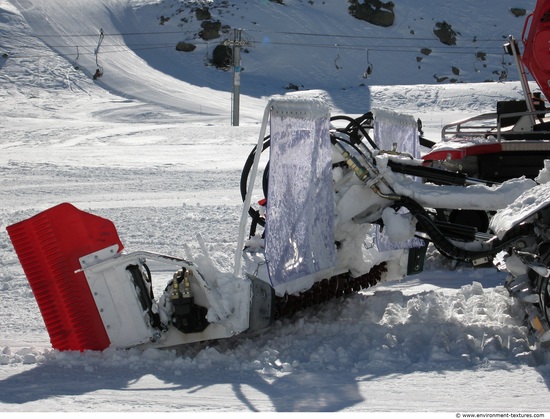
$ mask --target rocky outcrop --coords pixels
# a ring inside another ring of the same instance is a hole
[[[384,27],[388,27],[393,25],[395,18],[394,9],[395,5],[392,1],[385,3],[379,0],[364,0],[363,4],[356,0],[350,0],[349,13],[357,19],[364,20],[374,25]]]
[[[526,15],[526,9],[522,8],[511,8],[510,10],[513,15],[517,17],[522,17]]]
[[[208,7],[202,7],[204,8],[199,8],[195,10],[195,16],[198,21],[208,20],[212,18],[210,11]]]
[[[191,52],[195,50],[196,49],[196,45],[182,41],[177,43],[175,48],[177,51],[186,52]]]
[[[433,32],[442,43],[446,45],[456,45],[457,33],[453,30],[451,25],[444,21],[442,22],[437,22],[433,31]]]
[[[212,56],[212,64],[219,68],[226,69],[230,67],[232,62],[232,48],[223,44],[219,44],[214,50]]]
[[[220,21],[203,21],[201,24],[201,30],[198,35],[204,40],[208,41],[209,40],[215,39],[220,37],[220,31],[222,26]]]

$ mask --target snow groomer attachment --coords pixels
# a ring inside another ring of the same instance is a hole
[[[248,206],[243,211],[233,273],[219,273],[213,277],[204,278],[198,265],[184,259],[148,252],[125,253],[122,243],[112,222],[64,203],[10,226],[7,230],[35,296],[54,348],[60,350],[102,350],[106,348],[151,347],[169,347],[193,342],[225,338],[247,331],[262,329],[270,325],[277,315],[289,312],[285,308],[288,295],[311,288],[317,283],[332,276],[336,257],[333,226],[332,167],[328,104],[320,100],[290,96],[271,100],[266,108],[259,141],[260,146],[269,125],[273,135],[271,186],[267,195],[270,231],[266,235],[265,257],[262,249],[259,255],[267,263],[268,271],[264,277],[258,272],[243,272],[241,252],[247,240],[245,254],[250,255],[247,236]],[[154,297],[150,262],[173,265],[175,273],[160,296]]]
[[[375,285],[389,275],[393,279],[422,270],[423,253],[413,250],[430,243],[446,257],[474,265],[490,262],[495,254],[525,247],[520,238],[532,234],[514,226],[508,234],[499,228],[499,236],[439,218],[441,212],[457,209],[500,211],[537,184],[531,179],[514,179],[498,184],[423,166],[417,152],[418,126],[413,117],[375,110],[358,118],[331,116],[325,92],[294,92],[268,101],[257,144],[245,163],[241,177],[241,192],[244,204],[239,226],[233,272],[218,272],[209,260],[206,267],[182,258],[141,251],[126,253],[112,222],[64,203],[6,228],[35,295],[55,350],[102,350],[108,348],[151,347],[160,348],[229,337],[266,328],[279,317],[288,316],[313,305]],[[172,265],[174,273],[156,297],[151,264]],[[544,304],[548,304],[548,276],[543,271],[536,293],[544,287]],[[267,163],[260,158],[263,151],[270,149]],[[532,248],[535,256],[545,247]],[[534,240],[546,243],[544,234]]]
[[[32,289],[46,325],[53,347],[60,350],[105,349],[109,344],[109,338],[98,308],[84,274],[79,260],[81,256],[92,255],[103,259],[110,258],[122,251],[123,247],[113,224],[109,221],[78,210],[70,204],[60,204],[29,219],[10,226],[7,230]]]
[[[60,350],[102,350],[108,347],[124,348],[145,344],[165,346],[228,336],[248,328],[248,306],[232,307],[234,314],[223,307],[220,293],[203,279],[195,265],[183,259],[147,252],[123,253],[123,246],[111,221],[80,210],[69,204],[65,203],[49,209],[31,218],[8,227],[9,234],[38,303],[54,348]],[[146,261],[153,261],[174,266],[176,271],[159,300],[155,301],[152,291],[151,274]],[[235,289],[250,299],[250,281],[235,283]]]

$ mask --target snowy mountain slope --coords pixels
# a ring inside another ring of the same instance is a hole
[[[389,28],[378,27],[352,17],[348,12],[348,3],[344,1],[325,2],[287,1],[284,5],[270,1],[248,2],[181,2],[173,0],[162,2],[107,0],[92,2],[73,0],[69,2],[17,0],[13,2],[36,37],[73,64],[75,60],[86,75],[91,76],[99,64],[105,73],[98,83],[125,97],[138,98],[206,115],[231,109],[232,73],[204,65],[211,60],[214,47],[232,37],[232,30],[211,41],[204,41],[197,35],[201,29],[194,10],[207,6],[214,20],[233,29],[242,29],[253,44],[242,55],[241,92],[248,97],[242,104],[243,119],[248,117],[247,102],[255,98],[284,93],[288,84],[330,91],[336,106],[348,113],[371,108],[368,86],[434,83],[439,76],[462,82],[498,80],[502,71],[507,70],[509,80],[517,80],[517,74],[508,57],[503,56],[502,46],[510,33],[520,39],[525,19],[509,12],[512,7],[524,8],[528,12],[534,8],[534,1],[518,4],[516,0],[481,5],[471,0],[451,9],[445,3],[424,0],[420,5],[396,4],[395,23]],[[435,23],[447,21],[459,35],[457,45],[444,45],[434,36]],[[189,53],[177,52],[174,46],[181,41],[194,43],[198,49]],[[369,65],[373,73],[366,79],[362,76]],[[11,48],[7,51],[15,57],[22,52]],[[429,55],[421,54],[422,47],[431,50]],[[106,35],[100,44],[100,30]],[[47,48],[39,48],[41,55]]]
[[[238,189],[240,169],[256,140],[265,103],[266,86],[257,86],[259,95],[243,96],[243,125],[230,127],[227,89],[195,87],[189,80],[179,82],[148,63],[163,61],[171,51],[153,50],[147,61],[137,52],[110,58],[117,77],[110,79],[106,64],[104,77],[97,84],[91,80],[91,70],[77,71],[72,67],[76,36],[68,40],[70,54],[58,47],[50,52],[44,42],[54,45],[47,34],[72,33],[78,27],[95,34],[98,27],[129,34],[142,24],[146,10],[165,16],[169,2],[135,1],[75,2],[0,0],[0,39],[10,58],[0,60],[1,106],[0,175],[0,412],[32,411],[215,412],[270,411],[454,412],[547,412],[550,376],[548,354],[529,345],[519,305],[502,288],[503,273],[493,269],[454,268],[431,251],[423,274],[384,283],[362,293],[304,311],[293,318],[281,320],[264,333],[170,350],[63,353],[52,350],[38,307],[4,228],[64,200],[114,221],[128,251],[144,249],[179,256],[202,257],[197,234],[202,236],[214,266],[222,272],[232,272],[241,202]],[[416,84],[409,70],[399,86],[383,83],[350,89],[329,88],[337,112],[360,113],[373,107],[403,111],[423,118],[430,138],[436,139],[441,125],[464,116],[493,110],[496,100],[521,97],[517,82],[461,84]],[[173,274],[157,268],[152,273],[158,292]],[[94,69],[95,56],[82,54],[80,61]],[[149,75],[170,85],[146,83]],[[253,7],[280,7],[270,2],[259,2]],[[311,7],[306,2],[286,2],[289,6]],[[283,79],[277,73],[271,85],[277,86]],[[101,17],[100,25],[89,23],[93,16]],[[95,47],[96,35],[85,46]],[[324,86],[320,71],[318,88]],[[479,15],[492,16],[485,8]],[[435,10],[436,2],[424,3]],[[322,3],[313,3],[320,13]]]
[[[415,5],[403,3],[395,5],[395,23],[389,28],[379,27],[355,18],[348,13],[349,1],[326,2],[293,0],[282,3],[270,1],[246,2],[189,2],[167,1],[158,5],[135,8],[135,16],[151,35],[147,41],[133,39],[141,57],[155,57],[154,66],[164,72],[190,81],[196,85],[208,85],[221,81],[226,82],[227,78],[203,79],[215,70],[200,75],[188,75],[189,67],[200,66],[201,60],[211,57],[213,48],[223,41],[232,39],[232,29],[242,29],[245,39],[251,41],[242,57],[243,67],[243,91],[254,96],[277,93],[290,83],[312,89],[311,80],[315,80],[316,88],[326,89],[330,87],[341,89],[355,87],[362,83],[372,85],[408,83],[408,79],[414,79],[416,84],[436,82],[434,76],[471,82],[498,79],[501,70],[508,65],[509,60],[502,57],[502,45],[510,34],[520,38],[525,19],[512,14],[510,9],[517,6],[531,11],[535,3],[516,3],[512,0],[481,8],[475,1],[462,2],[457,7],[449,8],[447,4],[434,1],[423,1]],[[207,7],[211,15],[210,21],[218,21],[229,28],[220,37],[206,42],[198,36],[203,22],[198,20],[194,11],[199,7]],[[441,43],[433,33],[436,22],[448,22],[458,34],[457,45],[449,46]],[[197,44],[197,49],[191,54],[181,54],[168,47],[162,51],[144,48],[150,43],[171,46],[182,40]],[[432,53],[419,60],[422,48],[432,49]],[[368,79],[363,78],[364,72],[370,63],[373,71]],[[477,51],[485,53],[485,61],[475,59]],[[460,69],[460,74],[452,74],[452,66]],[[403,67],[412,74],[404,74]],[[225,85],[216,85],[221,90]]]
[[[58,2],[41,2],[21,1],[16,3],[27,23],[40,40],[40,34],[48,34],[41,39],[55,51],[62,51],[64,57],[71,63],[82,69],[86,75],[91,76],[99,64],[107,72],[106,77],[98,80],[99,85],[104,84],[109,90],[127,98],[136,98],[176,109],[181,113],[186,111],[206,115],[216,115],[231,107],[231,95],[212,91],[206,87],[193,86],[154,69],[126,46],[119,33],[125,31],[136,32],[138,25],[130,9],[126,7],[126,2],[113,2],[90,4],[84,1]],[[99,42],[100,29],[109,34],[104,44]],[[42,55],[45,48],[41,48],[34,52]],[[44,19],[44,16],[55,16],[55,19]],[[110,53],[103,53],[103,49],[110,49]],[[116,86],[125,86],[123,92]],[[121,28],[121,21],[125,26]]]

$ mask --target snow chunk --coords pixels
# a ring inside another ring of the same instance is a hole
[[[525,220],[534,214],[539,210],[548,204],[548,199],[550,196],[550,183],[545,183],[536,186],[526,191],[518,197],[515,201],[499,212],[491,219],[490,228],[496,233],[499,238],[503,238],[504,234],[517,224]]]
[[[299,117],[303,119],[314,119],[326,117],[330,117],[330,110],[328,104],[330,98],[327,92],[320,90],[312,90],[310,91],[291,92],[284,95],[277,95],[272,98],[272,107],[271,111],[273,115],[277,115],[282,117],[289,116]]]
[[[389,207],[382,212],[382,219],[384,223],[384,231],[390,239],[396,242],[404,242],[410,239],[414,236],[416,229],[416,223],[414,218],[411,213],[399,213]]]
[[[539,175],[534,179],[540,184],[546,183],[550,182],[550,160],[544,160],[544,165],[543,169],[539,172]]]

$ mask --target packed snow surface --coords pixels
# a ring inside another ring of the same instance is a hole
[[[282,412],[283,411],[548,413],[550,360],[546,351],[530,344],[519,305],[502,286],[506,274],[494,268],[456,267],[430,248],[422,274],[392,279],[347,298],[337,299],[277,322],[265,332],[164,350],[106,350],[102,352],[61,352],[52,349],[37,304],[4,228],[62,202],[113,220],[127,251],[144,250],[201,260],[206,249],[216,271],[232,272],[242,203],[239,191],[240,169],[259,136],[260,123],[269,95],[285,93],[274,88],[292,80],[280,79],[288,68],[281,55],[263,50],[260,56],[272,55],[269,72],[257,68],[259,61],[251,61],[249,85],[241,98],[241,125],[231,126],[230,73],[192,64],[177,76],[165,50],[132,51],[129,36],[174,2],[103,0],[62,2],[57,0],[0,0],[0,412]],[[521,98],[521,88],[514,77],[504,83],[429,84],[430,80],[415,78],[416,61],[402,75],[403,84],[383,80],[345,85],[335,76],[306,67],[320,57],[303,60],[303,50],[294,50],[296,71],[309,74],[307,87],[328,91],[334,114],[361,114],[373,108],[393,110],[422,119],[426,137],[437,140],[442,125],[475,113],[492,112],[497,100]],[[96,62],[93,53],[79,57],[80,70],[74,67],[77,44],[95,49],[99,27],[111,36],[110,44],[125,45],[123,52],[99,55],[105,76],[94,82],[91,78]],[[469,11],[484,16],[488,28],[503,31],[493,19],[496,2],[465,2]],[[277,2],[257,2],[275,13],[280,30],[301,27],[299,20],[287,22]],[[173,272],[153,270],[153,280],[161,290]],[[378,78],[384,73],[381,51],[370,54]],[[424,1],[418,11],[448,10],[437,1]],[[400,15],[399,30],[422,20],[411,12],[409,23]],[[388,57],[388,77],[403,69]],[[285,7],[307,7],[308,2],[288,1]],[[466,32],[469,20],[452,21]],[[317,13],[330,2],[313,2]],[[331,22],[327,34],[342,29]],[[430,66],[445,58],[427,60]]]

